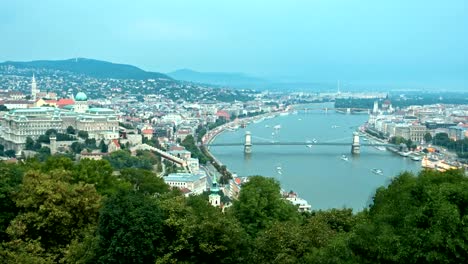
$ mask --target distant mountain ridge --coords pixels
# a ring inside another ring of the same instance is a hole
[[[0,64],[5,66],[10,65],[19,68],[42,68],[72,72],[78,74],[82,74],[97,78],[129,79],[135,79],[139,80],[148,79],[173,79],[167,75],[157,72],[148,72],[132,65],[112,63],[111,62],[82,58],[75,58],[77,59],[57,60],[41,60],[25,62],[7,61]]]
[[[234,73],[212,72],[199,72],[189,69],[180,69],[166,74],[171,77],[178,80],[209,84],[225,86],[229,87],[242,88],[257,88],[265,85],[269,82],[260,78],[249,76],[245,74],[241,73]]]

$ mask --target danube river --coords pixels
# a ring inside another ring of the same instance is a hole
[[[368,115],[349,115],[332,112],[324,113],[323,111],[307,112],[300,111],[296,114],[291,114],[284,116],[279,116],[256,123],[252,123],[245,128],[234,131],[226,131],[218,136],[212,143],[244,142],[245,131],[250,131],[252,135],[253,146],[251,155],[246,156],[243,152],[243,147],[238,146],[228,147],[211,147],[210,151],[221,162],[227,166],[230,171],[240,176],[262,175],[276,178],[280,182],[283,189],[287,191],[292,190],[308,201],[314,209],[322,209],[347,207],[359,211],[368,206],[376,189],[389,183],[390,179],[402,171],[407,170],[417,172],[420,168],[420,163],[374,147],[367,147],[361,146],[361,154],[355,157],[350,154],[351,146],[255,146],[255,142],[270,142],[274,141],[285,142],[301,141],[334,142],[351,142],[353,132],[368,119]],[[380,169],[384,175],[376,174],[371,169]],[[348,160],[341,157],[346,154]]]

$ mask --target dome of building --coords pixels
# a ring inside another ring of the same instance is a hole
[[[78,92],[76,96],[75,97],[75,101],[87,101],[87,97],[85,93],[81,92]]]

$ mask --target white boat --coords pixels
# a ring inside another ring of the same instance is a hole
[[[269,125],[265,125],[265,128],[269,128],[270,126]]]
[[[346,155],[342,155],[341,158],[341,160],[348,161],[348,157]]]
[[[279,165],[275,168],[278,170],[282,170],[282,169],[281,165]]]
[[[385,147],[381,146],[376,146],[375,148],[381,151],[385,151],[387,149]]]
[[[297,119],[300,121],[303,119],[299,118]]]
[[[281,125],[276,125],[275,124],[274,129],[281,129]]]
[[[403,151],[397,153],[399,154],[399,155],[404,157],[408,157],[412,152],[411,151],[405,152],[401,152]]]
[[[259,118],[261,119],[254,120],[253,123],[259,123],[265,120],[263,119],[265,118]]]
[[[412,155],[411,160],[416,161],[420,161],[423,159],[419,156],[413,156]]]
[[[311,143],[306,145],[308,148],[312,148],[312,141],[308,140],[307,139],[306,143]]]
[[[383,175],[383,171],[379,169],[374,168],[370,170],[375,174],[382,175]]]
[[[281,175],[283,173],[281,172],[283,171],[279,170],[276,172]]]
[[[282,116],[286,116],[290,113],[287,112],[283,112],[278,115]]]
[[[315,138],[313,139],[312,140],[313,143],[317,143],[317,141]]]

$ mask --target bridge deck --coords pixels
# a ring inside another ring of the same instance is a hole
[[[254,146],[275,146],[273,145],[282,146],[309,146],[307,145],[315,146],[313,145],[322,146],[320,145],[327,146],[351,146],[352,144],[353,143],[348,143],[326,142],[319,142],[315,143],[309,142],[252,142],[253,147]],[[242,143],[216,143],[214,144],[210,144],[204,145],[208,147],[227,146],[243,146],[246,144]],[[361,143],[360,146],[381,146],[388,147],[386,146],[392,147],[397,146],[392,144],[376,143]]]

